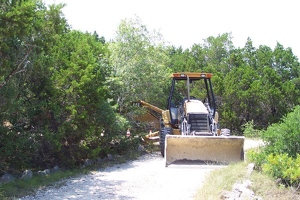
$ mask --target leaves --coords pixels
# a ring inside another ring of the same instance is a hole
[[[0,116],[1,122],[6,121],[14,125],[12,129],[1,127],[0,138],[1,136],[0,149],[7,149],[0,156],[0,160],[3,164],[0,171],[9,168],[13,169],[15,167],[20,169],[25,166],[31,166],[47,167],[56,163],[64,165],[72,165],[76,164],[86,157],[92,158],[98,155],[107,148],[107,144],[115,134],[119,134],[120,130],[124,128],[126,121],[122,121],[122,117],[116,114],[112,103],[107,100],[112,97],[108,90],[107,79],[111,72],[110,64],[108,60],[109,52],[105,43],[94,35],[69,30],[65,20],[61,15],[61,5],[49,7],[49,10],[39,2],[33,1],[21,1],[15,4],[7,4],[1,8],[0,21],[3,25],[0,29],[0,54],[1,58],[0,79],[2,87],[0,89]],[[104,130],[106,134],[101,136]],[[19,165],[14,164],[19,161]]]
[[[284,184],[288,185],[289,186],[295,186],[297,187],[300,181],[300,170],[299,172],[300,166],[300,156],[298,153],[296,159],[292,159],[294,158],[288,156],[288,154],[282,154],[276,155],[270,154],[267,158],[267,159],[266,163],[262,165],[262,171],[266,173],[276,178],[276,179],[280,178]]]
[[[118,101],[120,107],[120,111],[123,112],[130,106],[131,102],[141,99],[146,101],[155,103],[157,105],[165,105],[166,101],[162,101],[162,99],[166,99],[166,94],[164,88],[170,72],[166,66],[168,59],[167,55],[166,55],[162,46],[163,41],[160,41],[160,35],[156,33],[150,33],[145,26],[141,22],[137,17],[136,19],[126,20],[122,21],[118,30],[115,42],[110,44],[111,56],[111,61],[114,68],[115,77],[114,80],[118,80],[118,82],[114,82],[115,86],[112,88],[116,101]]]
[[[281,123],[272,124],[263,134],[262,136],[264,140],[268,143],[268,147],[267,145],[266,150],[268,153],[274,153],[278,154],[287,153],[287,154],[292,157],[296,157],[296,155],[300,153],[300,146],[298,142],[300,135],[298,129],[300,125],[299,119],[300,117],[300,107],[296,106],[293,112],[289,113],[286,117],[284,117]]]

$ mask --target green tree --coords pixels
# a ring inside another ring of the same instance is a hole
[[[258,86],[259,82],[259,75],[254,69],[249,66],[244,65],[234,69],[227,74],[224,80],[224,85],[223,102],[221,115],[223,124],[234,131],[240,131],[241,126],[248,121],[258,116],[259,108],[259,103],[261,99],[260,95],[260,90]]]
[[[194,45],[192,49],[192,50],[187,49],[183,51],[182,47],[177,48],[173,46],[169,47],[168,49],[168,53],[170,58],[169,67],[172,72],[199,72],[201,67],[203,67],[203,63],[201,62],[202,56],[201,58],[201,53],[202,53],[200,49],[201,47],[197,45]]]
[[[272,66],[281,77],[283,82],[286,81],[299,77],[299,63],[297,58],[294,54],[293,56],[292,49],[290,48],[284,49],[283,45],[282,45],[279,43],[278,42],[274,50],[273,57],[274,57],[273,61]]]
[[[274,50],[272,67],[277,73],[280,78],[282,83],[281,85],[281,89],[283,96],[283,100],[281,104],[285,107],[285,109],[282,113],[282,114],[286,114],[291,111],[291,110],[295,105],[299,105],[299,92],[300,88],[299,84],[300,76],[299,78],[300,72],[299,73],[300,65],[298,58],[292,53],[292,49],[290,48],[285,49],[281,44],[277,43],[277,45]]]
[[[264,112],[260,112],[260,115],[257,116],[256,122],[259,126],[261,128],[265,127],[273,123],[278,122],[283,115],[287,112],[286,104],[284,99],[285,99],[282,93],[282,85],[281,78],[276,72],[274,69],[268,66],[265,66],[262,70],[260,74],[260,82],[258,86],[260,90],[260,97],[261,95],[260,105],[259,109]]]
[[[123,112],[127,112],[131,101],[135,101],[141,99],[159,106],[166,106],[167,93],[165,90],[166,84],[169,80],[170,70],[166,67],[169,60],[164,47],[164,43],[159,33],[155,32],[149,32],[138,17],[134,19],[126,20],[122,20],[118,28],[117,35],[114,42],[110,44],[111,56],[111,62],[113,66],[115,75],[111,80],[114,85],[113,89],[115,101],[117,101],[119,105],[119,111]]]
[[[224,34],[216,36],[218,37],[213,37],[211,36],[204,40],[203,48],[205,49],[205,57],[207,65],[207,67],[209,67],[218,71],[222,73],[226,73],[230,70],[228,61],[231,52],[234,48],[232,41],[232,37],[230,33],[226,33]]]
[[[243,63],[244,63],[254,68],[256,68],[257,64],[256,61],[257,63],[256,53],[256,49],[253,45],[253,43],[251,39],[249,38],[248,37],[245,45],[243,49],[242,50],[242,55],[243,53],[242,57]]]
[[[39,136],[42,135],[40,127],[51,123],[50,119],[44,121],[43,123],[33,123],[36,119],[40,122],[42,118],[47,119],[49,100],[49,96],[53,92],[49,79],[50,73],[48,65],[48,51],[55,41],[54,36],[68,30],[65,19],[61,15],[61,5],[57,6],[52,6],[49,10],[39,1],[29,1],[2,1],[0,7],[0,54],[1,58],[0,63],[1,66],[0,71],[0,118],[1,122],[6,122],[9,126],[2,127],[1,134],[0,146],[2,153],[0,157],[2,165],[1,170],[11,167],[20,168],[29,165],[37,156],[36,152],[39,147]],[[36,134],[32,132],[39,130]]]
[[[267,46],[263,45],[260,45],[258,49],[256,50],[254,55],[256,62],[254,66],[251,66],[255,69],[260,73],[262,73],[262,71],[266,66],[271,67],[273,63],[273,52],[271,48]]]
[[[109,53],[106,45],[95,36],[88,33],[82,33],[78,31],[70,31],[69,33],[61,35],[57,38],[57,43],[52,49],[54,65],[51,67],[52,75],[51,79],[56,89],[56,93],[53,100],[60,108],[59,114],[60,124],[58,132],[62,135],[61,142],[63,149],[59,151],[58,157],[66,159],[68,156],[73,159],[65,160],[74,164],[85,158],[94,158],[100,155],[105,150],[106,146],[113,136],[123,129],[123,121],[116,115],[113,107],[108,100],[111,98],[108,88],[110,88],[106,81],[111,72],[111,68],[108,62],[108,57]]]
[[[281,117],[290,112],[294,105],[297,105],[299,90],[294,83],[297,83],[298,75],[297,69],[298,69],[299,63],[297,59],[292,53],[290,49],[285,50],[281,44],[277,44],[273,52],[268,46],[260,46],[256,52],[256,56],[257,64],[255,68],[261,76],[260,75],[261,83],[260,87],[262,91],[263,97],[263,101],[261,102],[262,108],[265,112],[264,114],[265,118],[261,123],[267,125],[279,121]]]

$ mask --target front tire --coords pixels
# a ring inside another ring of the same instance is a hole
[[[241,161],[244,161],[245,159],[244,147],[243,149],[242,147],[241,154]]]
[[[164,128],[166,127],[162,128],[161,127],[160,134],[160,139],[159,137],[160,141],[159,139],[160,149],[162,157],[164,157],[165,153],[165,141],[166,135],[170,134],[171,133],[171,129],[169,128]]]

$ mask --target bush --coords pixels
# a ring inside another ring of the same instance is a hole
[[[138,146],[140,142],[140,138],[138,137],[132,136],[128,137],[124,135],[115,136],[110,144],[110,146],[109,153],[121,155],[124,155],[137,152]]]
[[[261,171],[262,167],[262,165],[266,162],[266,158],[267,156],[263,150],[261,150],[259,151],[250,149],[249,151],[248,149],[246,156],[247,156],[247,160],[251,162],[255,163],[255,169]]]
[[[269,154],[288,154],[288,156],[292,156],[292,157],[296,158],[297,154],[300,154],[300,142],[299,144],[300,133],[299,129],[300,125],[300,106],[296,106],[298,107],[295,107],[294,111],[290,113],[285,117],[283,119],[281,123],[272,124],[267,130],[263,132],[262,136],[263,140],[267,143],[265,151]]]
[[[0,188],[0,199],[4,199],[3,191],[1,187]]]
[[[253,120],[251,121],[249,121],[242,126],[244,136],[250,138],[259,138],[261,135],[261,131],[260,131],[256,129],[254,129],[254,124]]]
[[[0,165],[0,175],[2,172],[9,171],[13,171],[23,169],[29,167],[32,159],[31,158],[34,154],[37,148],[36,144],[35,143],[27,132],[22,131],[20,132],[14,130],[10,130],[2,127],[0,129]]]
[[[262,132],[262,137],[266,145],[260,152],[249,151],[247,155],[248,159],[256,164],[256,168],[268,174],[277,179],[281,179],[283,184],[290,186],[297,186],[300,182],[300,146],[299,142],[300,134],[299,130],[300,124],[300,106],[296,106],[293,112],[289,113],[286,117],[284,117],[281,123],[272,124],[266,131]],[[246,132],[251,130],[252,124],[250,123],[245,126]]]
[[[289,154],[284,154],[276,155],[270,154],[267,158],[266,164],[265,162],[262,166],[263,173],[264,172],[276,178],[280,178],[284,184],[297,186],[300,182],[300,155],[298,154],[296,159],[295,159],[291,157],[287,155]]]

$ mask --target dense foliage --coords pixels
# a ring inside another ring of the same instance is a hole
[[[284,184],[289,185],[293,185],[298,186],[300,182],[300,148],[299,141],[300,135],[299,128],[300,110],[300,106],[296,106],[294,111],[283,117],[281,122],[275,123],[268,127],[265,131],[261,131],[261,135],[266,145],[259,152],[253,151],[249,152],[249,159],[256,163],[256,167],[264,172],[269,174],[273,176],[277,179],[281,179]]]
[[[266,159],[266,161],[262,166],[262,168],[263,172],[268,174],[272,176],[278,180],[280,180],[280,183],[285,185],[288,186],[294,186],[299,189],[300,179],[300,153],[299,155],[298,153],[296,158],[291,157],[286,154],[269,154]]]
[[[117,80],[111,89],[114,95],[114,99],[118,102],[120,111],[124,113],[129,112],[128,107],[130,107],[130,102],[141,99],[155,104],[158,106],[166,105],[166,96],[167,92],[166,87],[169,81],[170,71],[166,66],[169,60],[169,58],[165,51],[161,37],[158,33],[148,31],[146,27],[142,24],[140,19],[138,18],[134,20],[122,21],[119,26],[116,37],[114,42],[110,44],[111,55],[110,57],[113,68],[113,79]]]
[[[268,144],[265,150],[268,154],[272,153],[277,154],[285,154],[285,153],[289,156],[296,158],[297,154],[300,154],[300,145],[298,141],[299,141],[300,135],[299,129],[300,125],[300,106],[296,106],[296,107],[293,112],[289,113],[287,116],[283,117],[282,122],[273,124],[267,128],[267,130],[263,132],[262,137],[265,142],[266,140]]]
[[[47,7],[40,1],[28,0],[6,1],[0,2],[0,152],[0,172],[29,168],[50,167],[54,165],[72,166],[79,165],[84,159],[101,157],[112,151],[120,153],[130,148],[135,148],[136,140],[129,140],[125,136],[126,129],[131,128],[132,133],[139,133],[134,123],[132,101],[141,99],[165,109],[168,93],[170,73],[183,71],[200,72],[212,72],[214,88],[222,127],[230,128],[234,134],[242,134],[242,126],[250,122],[258,129],[265,129],[270,125],[277,122],[299,104],[300,97],[299,61],[290,48],[284,48],[279,42],[273,50],[266,46],[253,47],[251,39],[247,40],[243,48],[234,47],[231,34],[227,33],[205,39],[203,44],[195,44],[190,48],[185,50],[181,47],[167,46],[159,32],[150,32],[139,18],[126,20],[122,20],[117,30],[115,40],[108,42],[96,33],[84,33],[70,29],[68,24],[61,11],[64,5],[54,5]],[[283,146],[291,144],[273,143]]]
[[[107,82],[107,78],[112,71],[108,60],[109,52],[106,43],[95,34],[84,33],[70,30],[61,12],[62,5],[46,8],[40,1],[8,1],[1,4],[0,28],[1,46],[0,52],[1,58],[1,64],[0,79],[1,83],[0,94],[0,118],[2,123],[0,136],[1,162],[0,171],[16,170],[28,167],[52,167],[56,165],[72,167],[79,164],[85,159],[91,159],[106,155],[110,149],[110,143],[113,137],[121,132],[127,123],[126,119],[117,114],[114,103],[108,100],[112,98]]]

